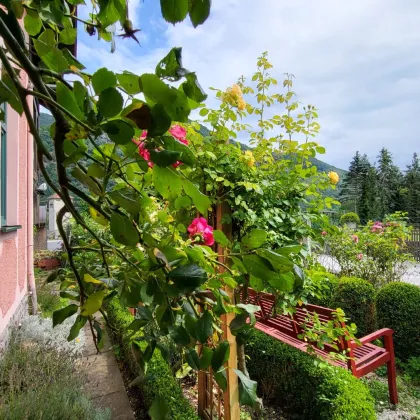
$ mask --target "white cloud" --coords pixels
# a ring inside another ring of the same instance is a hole
[[[420,110],[420,56],[418,52],[420,44],[420,26],[418,22],[420,7],[418,0],[357,0],[350,2],[331,0],[297,0],[293,3],[280,0],[214,0],[210,19],[196,30],[188,23],[164,26],[166,44],[144,55],[130,44],[118,43],[117,53],[111,56],[100,49],[93,50],[80,47],[81,54],[115,70],[129,69],[138,73],[151,70],[172,46],[183,46],[184,66],[196,72],[203,87],[214,86],[224,88],[234,82],[239,75],[253,76],[256,58],[267,49],[269,58],[274,65],[273,76],[282,81],[284,71],[296,75],[294,88],[300,101],[316,105],[319,110],[321,130],[318,140],[327,147],[326,161],[345,168],[357,149],[374,158],[381,147],[388,147],[394,155],[395,161],[402,166],[409,162],[414,151],[418,151],[417,120]],[[139,7],[148,7],[136,0],[132,14],[137,20]]]

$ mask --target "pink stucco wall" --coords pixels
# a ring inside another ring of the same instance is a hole
[[[32,193],[33,185],[32,181],[28,184],[28,158],[33,160],[33,147],[28,149],[28,144],[32,144],[32,137],[29,133],[26,119],[20,116],[8,106],[7,113],[7,225],[22,225],[21,229],[8,233],[0,233],[0,339],[11,321],[14,317],[15,313],[21,306],[28,293],[27,277],[28,273],[28,244],[31,243],[29,236],[33,233],[28,231],[28,190]],[[27,76],[23,75],[22,80],[23,84],[27,85]]]

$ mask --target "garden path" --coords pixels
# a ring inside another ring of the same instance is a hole
[[[94,344],[91,332],[88,325],[85,325],[85,332],[86,342],[83,354],[84,363],[90,368],[87,369],[88,375],[87,387],[95,404],[99,407],[109,407],[112,412],[112,420],[134,420],[134,416],[126,391],[119,367],[111,346],[106,330],[104,328],[104,347],[99,355]],[[105,324],[101,321],[101,325]]]

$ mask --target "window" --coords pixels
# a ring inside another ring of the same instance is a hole
[[[3,121],[0,122],[1,129],[0,150],[0,226],[6,226],[7,192],[7,184],[6,180],[7,170],[7,161],[6,157],[7,153],[7,141],[6,110],[6,105],[4,102],[0,107],[0,111],[3,115]]]

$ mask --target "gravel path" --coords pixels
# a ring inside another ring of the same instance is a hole
[[[402,278],[402,281],[416,285],[420,287],[420,264],[416,263],[406,262],[406,268],[405,273]],[[318,257],[318,261],[329,271],[333,273],[339,273],[340,267],[337,261],[333,257],[323,254]]]

